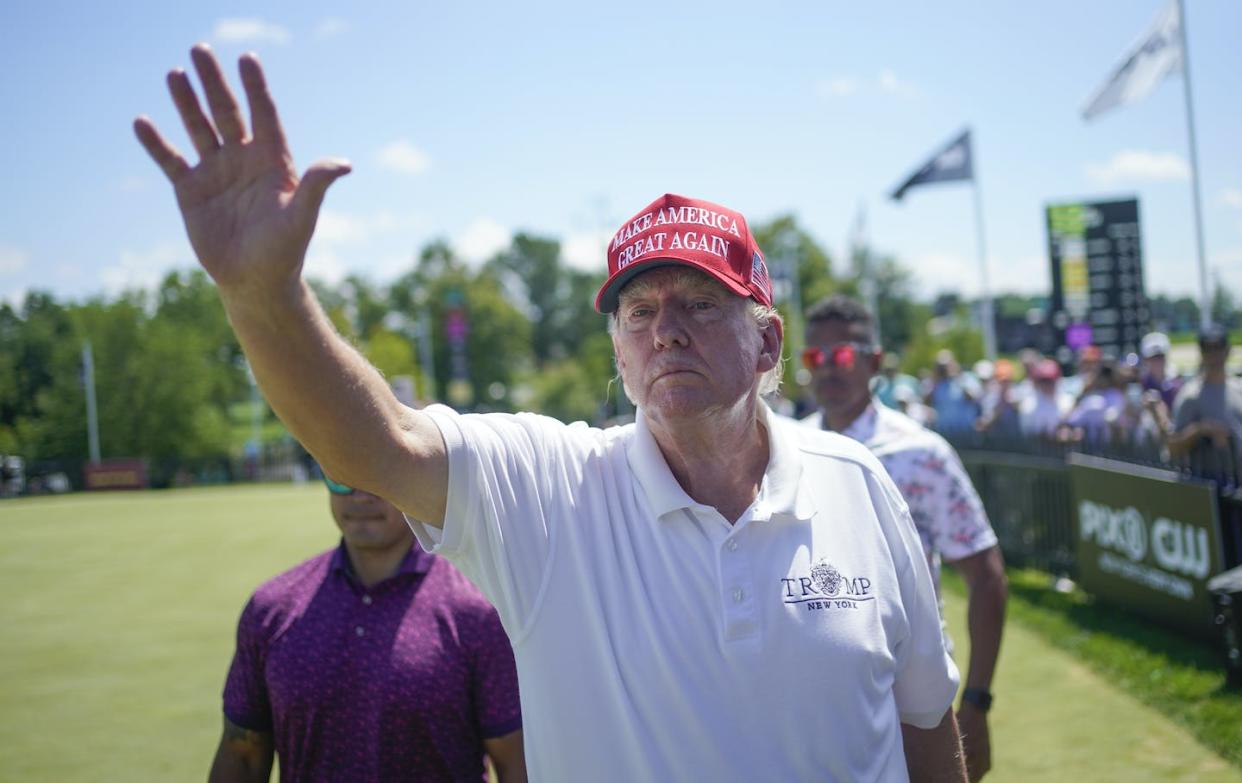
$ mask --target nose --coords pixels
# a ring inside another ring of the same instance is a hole
[[[665,349],[675,345],[686,347],[690,341],[682,319],[686,316],[676,307],[665,306],[660,308],[656,314],[653,326],[653,333],[656,349]]]
[[[356,489],[353,493],[348,496],[351,505],[358,506],[370,506],[381,502],[381,499],[377,496],[364,490]]]

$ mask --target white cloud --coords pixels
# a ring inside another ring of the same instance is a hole
[[[14,310],[20,312],[29,291],[24,287],[20,287],[3,292],[0,296],[0,303],[6,303]]]
[[[1210,259],[1210,265],[1213,267],[1237,267],[1242,268],[1242,247],[1235,247],[1213,252]]]
[[[1112,185],[1127,182],[1157,182],[1185,180],[1189,178],[1189,167],[1185,159],[1174,153],[1161,153],[1139,150],[1124,150],[1114,155],[1106,164],[1087,164],[1086,173],[1089,180],[1098,185]]]
[[[877,78],[877,85],[882,92],[890,94],[907,96],[915,94],[915,89],[913,85],[898,78],[895,72],[891,69],[882,69]]]
[[[409,174],[420,174],[427,170],[430,164],[428,156],[404,138],[391,143],[380,149],[378,153],[378,160],[385,167],[398,172]]]
[[[568,266],[580,270],[592,272],[603,272],[606,267],[606,249],[612,235],[606,229],[594,232],[569,234],[562,241],[562,256]]]
[[[1242,189],[1234,188],[1224,188],[1221,192],[1220,197],[1221,201],[1227,206],[1238,209],[1242,209]]]
[[[151,180],[147,177],[136,175],[129,175],[121,179],[117,184],[118,190],[123,193],[137,193],[147,190],[151,184]]]
[[[476,218],[464,231],[453,239],[452,245],[457,254],[469,262],[482,262],[487,260],[510,244],[512,235],[509,229],[487,217]]]
[[[314,244],[335,245],[360,245],[378,240],[396,233],[403,232],[407,235],[424,229],[422,217],[413,213],[397,214],[385,209],[371,214],[354,214],[325,209],[319,215],[313,240]]]
[[[816,86],[816,93],[823,98],[835,98],[848,96],[857,92],[859,86],[857,80],[852,77],[844,76],[821,80]]]
[[[222,43],[233,44],[258,43],[271,43],[283,45],[289,43],[292,37],[287,28],[256,18],[222,18],[216,22],[212,35],[213,39]]]
[[[341,257],[333,247],[320,244],[312,244],[308,251],[306,260],[304,264],[304,273],[308,278],[321,281],[330,285],[339,284],[347,275],[349,271]]]
[[[818,97],[827,99],[842,98],[864,93],[879,93],[900,96],[910,96],[916,93],[915,87],[910,83],[900,79],[892,69],[882,69],[874,80],[857,78],[849,75],[837,76],[821,80],[814,86]]]
[[[948,251],[935,250],[915,255],[907,265],[914,277],[913,289],[922,297],[928,298],[943,292],[956,292],[965,297],[976,297],[982,294],[980,266],[978,256],[971,254],[963,255]],[[988,263],[989,286],[993,294],[1010,293],[1045,293],[1051,284],[1047,258],[1037,255],[1019,257],[990,257]]]
[[[313,35],[317,40],[322,40],[338,36],[348,31],[350,26],[345,20],[334,17],[330,17],[321,20],[316,26]]]
[[[168,242],[160,244],[145,251],[126,250],[121,252],[119,262],[100,271],[100,278],[107,293],[114,295],[126,290],[137,289],[149,290],[155,288],[167,273],[174,269],[193,267],[195,263],[189,253],[187,246],[183,243]]]
[[[20,248],[7,245],[0,245],[0,278],[17,275],[28,266],[30,259],[29,254]]]

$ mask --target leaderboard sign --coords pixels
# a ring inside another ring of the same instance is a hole
[[[1144,289],[1138,201],[1132,200],[1048,205],[1046,213],[1053,285],[1051,319],[1060,349],[1058,359],[1067,364],[1076,350],[1088,344],[1098,345],[1107,356],[1120,357],[1137,350],[1142,337],[1148,329],[1149,313]]]

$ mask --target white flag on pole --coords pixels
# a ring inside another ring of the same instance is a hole
[[[1138,101],[1147,95],[1169,74],[1180,73],[1183,67],[1180,26],[1181,22],[1177,0],[1171,0],[1157,17],[1151,27],[1127,53],[1102,86],[1091,96],[1082,112],[1084,120],[1090,120],[1112,108]]]

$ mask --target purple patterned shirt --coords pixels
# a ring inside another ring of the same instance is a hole
[[[273,734],[282,781],[479,781],[484,777],[482,740],[507,734],[522,727],[513,652],[495,611],[477,589],[447,562],[414,546],[396,575],[368,589],[355,580],[342,544],[266,582],[254,594],[239,620],[236,650],[224,690],[224,714],[236,725]]]

